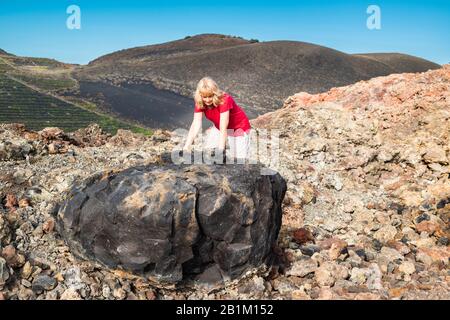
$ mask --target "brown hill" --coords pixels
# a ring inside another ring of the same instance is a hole
[[[349,54],[325,47],[305,42],[289,41],[254,42],[238,38],[215,34],[202,34],[190,38],[161,44],[124,50],[104,56],[77,70],[77,77],[81,80],[107,81],[116,85],[138,83],[153,83],[157,88],[167,89],[190,98],[198,80],[205,75],[213,77],[226,90],[235,95],[237,102],[242,104],[249,115],[253,118],[266,112],[276,110],[285,97],[300,91],[319,93],[334,87],[346,85],[378,76],[401,72],[419,72],[439,68],[440,65],[415,57],[399,54]]]

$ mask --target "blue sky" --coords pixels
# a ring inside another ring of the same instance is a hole
[[[84,64],[104,54],[127,48],[170,41],[201,33],[219,33],[257,39],[261,41],[282,40],[293,40],[314,43],[349,53],[384,52],[401,52],[421,57],[441,64],[450,62],[450,0],[408,1],[359,1],[324,1],[320,0],[302,1],[250,1],[221,0],[211,1],[173,1],[151,0],[146,1],[44,0],[39,1],[23,0],[0,0],[0,48],[17,55],[54,58],[64,62]],[[365,26],[368,15],[365,11],[369,5],[378,5],[381,10],[381,30],[370,30]],[[66,26],[66,21],[69,16],[66,12],[67,6],[75,4],[81,8],[81,30],[69,30]]]

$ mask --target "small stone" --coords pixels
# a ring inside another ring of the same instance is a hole
[[[152,290],[147,290],[145,293],[146,299],[149,300],[154,300],[156,299],[156,295],[154,291]]]
[[[19,208],[23,208],[28,207],[30,206],[30,202],[29,199],[25,198],[21,198],[18,203],[19,207]]]
[[[307,275],[316,271],[318,267],[316,261],[312,259],[308,258],[306,259],[302,259],[294,262],[290,269],[287,270],[286,275],[290,276],[294,276],[303,277]]]
[[[299,228],[293,232],[293,240],[297,243],[301,245],[311,241],[314,241],[314,239],[313,235],[311,231],[305,228]]]
[[[379,266],[375,263],[371,263],[369,269],[370,271],[368,275],[367,274],[367,279],[366,283],[369,290],[381,290],[383,289],[382,280],[382,273]]]
[[[329,300],[333,299],[333,292],[330,288],[324,287],[322,288],[320,288],[319,295],[317,299],[320,300]]]
[[[292,281],[285,277],[277,277],[279,278],[274,279],[272,283],[273,289],[277,291],[278,291],[279,294],[284,295],[290,295],[290,294],[293,290],[297,289],[297,287]]]
[[[102,295],[102,291],[100,285],[96,283],[95,283],[90,286],[90,295],[93,297],[98,297]]]
[[[32,235],[39,238],[42,237],[43,233],[42,225],[37,226],[34,230],[33,229]]]
[[[392,262],[390,262],[387,264],[386,271],[388,273],[393,273],[396,267],[396,264]]]
[[[53,289],[55,288],[57,283],[55,279],[46,275],[38,275],[34,280],[32,284],[32,290],[35,292],[39,293],[44,291],[44,290],[48,291]]]
[[[392,248],[387,247],[383,247],[380,252],[378,256],[378,263],[381,269],[384,273],[388,273],[392,272],[395,268],[396,266],[395,262],[400,262],[404,260],[404,256],[399,252],[396,250]]]
[[[316,245],[305,245],[300,247],[300,250],[304,255],[311,256],[315,253],[318,252],[320,252],[320,247]]]
[[[372,244],[374,249],[377,251],[380,251],[383,246],[381,242],[379,240],[375,239],[374,239]]]
[[[1,255],[5,258],[5,259],[9,266],[13,268],[17,268],[23,266],[25,263],[25,258],[22,254],[17,253],[15,248],[13,245],[9,245],[2,249]]]
[[[346,261],[350,263],[352,267],[359,267],[363,261],[363,259],[358,255],[357,255],[355,251],[351,250],[347,253],[349,253],[349,256]]]
[[[412,274],[416,271],[414,263],[413,263],[409,261],[404,261],[399,267],[399,271],[403,273],[408,275]]]
[[[320,287],[328,286],[331,287],[337,279],[346,279],[348,276],[348,271],[345,267],[330,261],[326,261],[321,265],[319,267],[315,273],[315,278]]]
[[[18,206],[18,202],[16,196],[13,194],[7,194],[6,197],[6,202],[4,206],[10,211],[15,211],[17,206]]]
[[[440,226],[436,223],[429,221],[422,221],[416,225],[416,229],[418,233],[425,232],[426,232],[430,235],[434,234],[436,231],[440,229]]]
[[[18,295],[18,299],[20,300],[24,300],[35,299],[35,295],[33,291],[30,289],[23,287],[22,287],[19,292]]]
[[[406,227],[402,229],[403,238],[402,236],[402,242],[406,242],[414,240],[417,240],[419,237],[415,230],[409,227]]]
[[[48,153],[51,154],[57,154],[59,149],[58,146],[59,145],[55,143],[51,143],[47,145]]]
[[[444,149],[436,145],[432,145],[426,152],[423,156],[422,156],[425,162],[430,163],[437,163],[445,165],[448,164],[448,160],[446,156],[446,153]]]
[[[22,276],[24,279],[28,279],[31,275],[33,270],[33,268],[28,260],[24,265],[22,269]]]
[[[55,220],[53,218],[49,218],[51,219],[46,220],[43,225],[42,230],[46,233],[50,233],[54,230],[55,224]]]
[[[102,292],[102,296],[105,298],[109,298],[111,291],[110,287],[109,286],[105,284],[104,286],[103,284]]]
[[[411,244],[418,248],[432,248],[435,246],[435,242],[434,238],[430,238],[426,232],[424,232],[418,240],[411,241]]]
[[[374,233],[374,238],[380,242],[383,243],[385,243],[391,240],[393,240],[397,233],[397,229],[393,226],[389,225],[385,226],[384,226]]]
[[[346,241],[336,238],[328,238],[328,239],[318,242],[319,246],[323,249],[328,249],[328,255],[331,260],[336,260],[346,248],[347,248],[348,244]]]
[[[251,282],[251,286],[253,290],[254,293],[261,293],[265,290],[265,286],[264,283],[265,283],[264,279],[262,277],[256,276],[258,277],[254,277]]]
[[[359,268],[355,267],[357,268],[353,268],[351,272],[350,281],[358,285],[361,285],[365,283],[367,279],[367,276],[368,270],[363,268]]]
[[[322,250],[326,250],[331,248],[334,243],[335,245],[335,246],[340,248],[343,249],[347,247],[348,245],[348,243],[341,239],[332,237],[321,241],[318,241],[317,243]]]
[[[118,288],[113,290],[113,295],[116,299],[123,300],[125,299],[127,294],[126,294],[125,290],[121,288]]]
[[[439,247],[429,248],[423,247],[418,249],[416,256],[416,260],[424,263],[425,265],[430,266],[434,263],[436,262],[440,262],[445,264],[446,265],[448,264],[450,256],[450,248],[448,247]]]
[[[450,243],[450,242],[449,238],[445,237],[440,237],[438,240],[438,244],[444,246],[448,246]]]
[[[402,254],[405,255],[411,252],[411,251],[407,245],[401,242],[391,240],[393,241],[388,241],[386,244],[387,246],[396,250]]]
[[[366,261],[368,261],[367,255],[365,250],[363,249],[358,249],[354,251],[360,258]]]
[[[367,292],[361,292],[356,295],[354,299],[357,300],[380,300],[381,298],[381,296],[379,294]]]
[[[58,282],[64,282],[64,277],[61,273],[57,273],[54,277]]]
[[[72,288],[69,288],[63,292],[60,298],[62,300],[81,300],[81,297],[77,290],[75,288],[71,287]]]
[[[298,290],[293,290],[291,293],[291,298],[294,300],[311,300],[311,299],[308,295],[304,290],[296,289]]]
[[[423,213],[417,217],[415,221],[417,222],[415,223],[421,223],[423,221],[428,221],[430,220],[430,216],[427,214],[425,213]]]
[[[380,256],[387,258],[387,259],[389,262],[397,260],[403,260],[404,258],[402,254],[398,251],[392,248],[386,247],[384,247],[381,249]]]
[[[436,207],[437,209],[441,209],[445,207],[448,204],[450,204],[450,196],[449,198],[440,200],[437,204]]]
[[[27,288],[30,288],[32,286],[31,282],[25,279],[22,279],[21,282],[21,284]]]
[[[10,278],[10,274],[8,266],[6,261],[4,258],[0,257],[0,287],[4,285],[8,280]]]

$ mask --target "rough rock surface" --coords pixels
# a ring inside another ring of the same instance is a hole
[[[73,252],[83,257],[94,259],[113,269],[121,268],[162,282],[177,283],[190,275],[200,282],[217,283],[238,277],[246,270],[259,267],[266,262],[270,264],[272,248],[276,243],[281,223],[281,205],[287,186],[280,175],[260,175],[261,165],[252,164],[242,165],[182,165],[168,164],[132,167],[118,173],[101,173],[89,178],[79,185],[75,184],[68,194],[58,213],[59,230],[68,242]]]

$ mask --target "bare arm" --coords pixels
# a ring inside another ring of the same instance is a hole
[[[227,130],[229,122],[229,111],[225,111],[225,112],[220,113],[220,134],[219,149],[224,150],[225,150],[227,138]]]
[[[194,115],[193,121],[190,128],[185,144],[183,148],[185,150],[190,150],[193,142],[198,133],[200,129],[202,124],[202,120],[203,112],[195,112]]]

